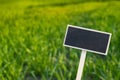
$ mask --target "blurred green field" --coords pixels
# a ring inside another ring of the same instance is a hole
[[[94,0],[87,1],[81,0],[82,1],[76,0],[65,0],[67,1],[61,0],[55,0],[51,1],[45,0],[37,1],[29,0],[25,1],[21,0],[15,1],[16,0],[10,1],[6,0],[4,1],[0,1],[0,57],[0,80],[75,80],[78,66],[79,62],[80,52],[79,50],[67,48],[63,46],[63,41],[66,29],[67,24],[86,27],[88,28],[100,30],[112,33],[112,37],[110,46],[109,51],[107,56],[102,56],[97,54],[93,54],[88,52],[87,57],[84,68],[82,80],[120,80],[120,46],[119,48],[120,42],[120,2],[118,1],[107,1],[99,0],[98,2]]]

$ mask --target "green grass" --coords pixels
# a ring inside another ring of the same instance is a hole
[[[9,3],[1,3],[0,8],[0,80],[31,80],[29,79],[37,80],[41,79],[42,80],[75,80],[79,61],[80,53],[80,51],[78,50],[66,48],[63,45],[63,41],[67,24],[75,25],[104,31],[112,33],[111,45],[110,46],[109,51],[107,56],[102,56],[97,54],[93,54],[88,52],[87,57],[84,68],[82,80],[120,80],[120,51],[119,47],[120,43],[120,28],[119,30],[120,22],[120,3],[119,1],[93,2],[80,2],[79,0],[73,1],[75,0],[63,2],[63,0],[58,0],[60,1],[55,0],[52,2],[47,2],[46,0],[42,1],[37,1],[33,2],[32,0],[30,1],[16,1]]]

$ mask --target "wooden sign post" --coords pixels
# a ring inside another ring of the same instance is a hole
[[[86,56],[86,50],[82,50],[81,57],[79,63],[78,70],[76,78],[76,80],[81,80],[83,69]]]
[[[67,47],[69,47],[82,50],[80,61],[78,68],[77,77],[76,75],[76,80],[81,80],[82,74],[83,69],[86,56],[86,52],[88,51],[104,55],[107,55],[108,50],[110,42],[111,37],[111,33],[104,32],[91,29],[81,27],[69,25],[67,27],[65,36],[63,45]]]

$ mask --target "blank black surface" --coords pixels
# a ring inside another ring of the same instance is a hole
[[[80,48],[94,51],[104,53],[106,53],[106,51],[110,35],[108,34],[98,32],[86,30],[72,27],[69,26],[68,29],[68,31],[66,35],[65,43],[63,44],[67,45]]]

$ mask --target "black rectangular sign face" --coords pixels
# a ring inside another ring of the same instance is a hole
[[[70,47],[78,49],[83,49],[87,51],[98,53],[100,54],[107,55],[107,53],[110,41],[111,35],[110,33],[99,31],[85,28],[69,25],[68,25],[66,32],[66,34],[64,40],[64,46]]]

